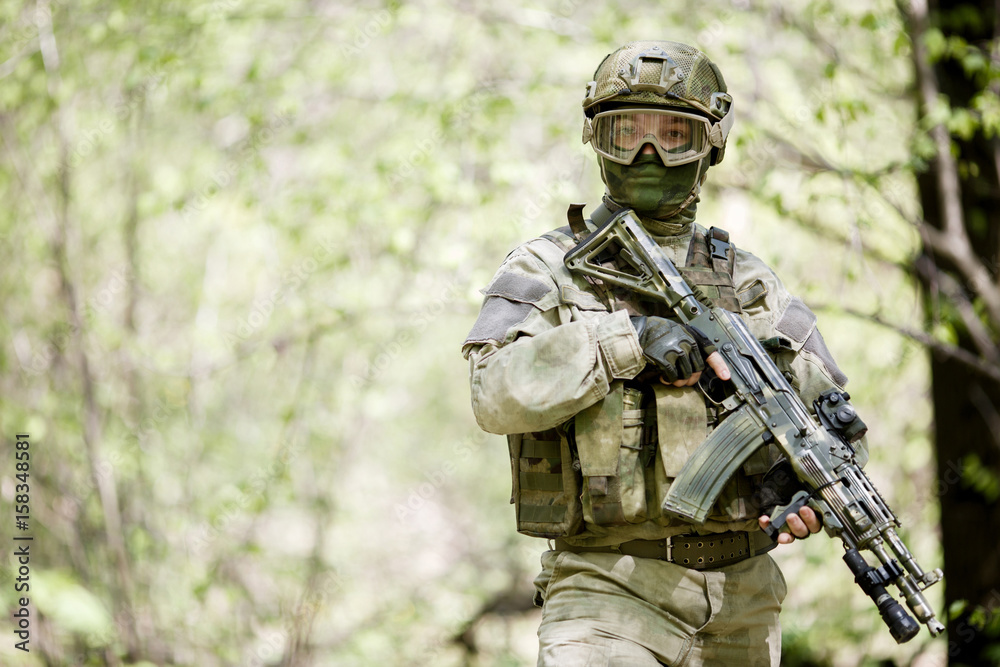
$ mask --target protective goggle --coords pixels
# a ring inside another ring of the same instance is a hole
[[[714,146],[710,139],[713,127],[708,119],[699,115],[666,109],[634,108],[625,108],[598,113],[584,127],[584,144],[589,140],[598,154],[620,164],[629,165],[647,142],[652,145],[666,166],[677,166],[697,160],[708,154]]]

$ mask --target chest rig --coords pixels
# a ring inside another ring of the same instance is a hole
[[[703,295],[710,300],[712,306],[721,307],[732,312],[741,313],[742,309],[733,281],[733,274],[735,266],[735,249],[730,245],[728,232],[715,226],[704,232],[697,225],[693,225],[693,234],[683,267],[677,267],[687,283],[698,287]],[[584,204],[571,204],[567,214],[569,224],[541,236],[567,252],[588,235],[609,220],[614,213],[603,202],[593,213],[590,219],[584,219],[582,213]],[[670,312],[663,312],[659,304],[637,299],[636,295],[624,289],[610,289],[600,285],[593,285],[610,310],[615,310],[618,303],[633,314],[653,314],[661,316],[670,316]]]
[[[508,436],[513,476],[512,502],[516,507],[518,532],[548,538],[577,535],[585,524],[601,527],[626,526],[652,521],[667,527],[673,520],[660,516],[658,500],[685,461],[691,449],[706,437],[708,425],[719,417],[697,392],[662,386],[657,382],[644,386],[632,381],[615,381],[607,398],[561,426],[542,432]],[[713,227],[705,233],[695,225],[684,266],[678,268],[688,283],[697,286],[712,305],[736,312],[742,311],[733,281],[735,254],[726,231]],[[542,235],[565,253],[609,219],[614,213],[602,203],[587,220],[582,215],[583,204],[570,205],[567,225]],[[633,314],[671,316],[662,304],[639,298],[633,293],[591,281],[591,288],[609,311],[626,310]],[[754,485],[740,472],[729,490],[720,497],[722,520],[745,519],[744,498],[752,494]],[[685,436],[683,447],[672,441]],[[658,443],[670,443],[658,449]]]

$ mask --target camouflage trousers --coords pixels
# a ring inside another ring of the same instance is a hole
[[[677,667],[716,666],[778,666],[780,662],[781,636],[778,615],[787,589],[777,564],[766,554],[715,570],[697,571],[667,562],[609,553],[582,553],[547,551],[542,556],[543,569],[535,581],[537,603],[543,602],[538,667],[673,666]]]

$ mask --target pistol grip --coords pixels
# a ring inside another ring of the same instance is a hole
[[[810,493],[804,490],[799,490],[792,498],[788,504],[779,506],[774,509],[770,516],[770,522],[764,531],[772,540],[776,540],[780,532],[790,532],[787,523],[787,517],[791,514],[796,513],[810,501]]]

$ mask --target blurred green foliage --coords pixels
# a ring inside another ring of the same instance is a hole
[[[872,430],[871,476],[904,521],[904,538],[924,565],[939,562],[926,355],[920,346],[859,314],[919,329],[923,314],[906,265],[919,243],[913,170],[922,163],[911,86],[910,39],[891,1],[786,3],[716,0],[700,3],[542,1],[489,5],[431,0],[408,3],[239,0],[143,2],[0,2],[0,288],[7,297],[0,332],[0,516],[7,527],[13,501],[12,434],[31,433],[33,652],[15,652],[6,630],[0,652],[3,664],[368,665],[533,665],[538,614],[529,609],[530,583],[546,543],[514,534],[505,441],[477,430],[468,405],[467,369],[459,351],[493,271],[515,244],[563,224],[568,201],[598,202],[603,189],[590,148],[579,143],[583,89],[601,58],[626,40],[654,37],[686,41],[707,51],[726,75],[739,114],[725,162],[710,173],[698,220],[728,228],[737,244],[759,255],[819,312],[826,339],[852,380],[851,393]],[[821,536],[777,553],[791,588],[783,618],[788,665],[943,664],[945,645],[926,636],[897,647],[838,559],[839,547]],[[925,39],[935,55],[958,54],[971,72],[991,67],[984,54],[931,33]],[[980,116],[946,115],[954,132],[977,122],[997,128],[1000,101],[984,92]],[[9,569],[3,562],[0,608],[16,607]],[[0,554],[8,555],[12,528],[5,528]]]

